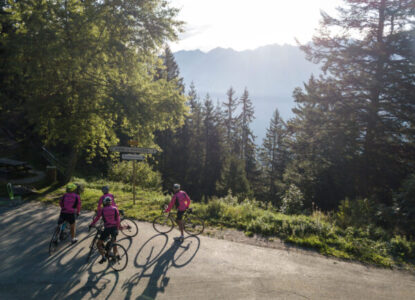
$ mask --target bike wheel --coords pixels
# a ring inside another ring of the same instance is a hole
[[[198,217],[194,216],[189,216],[185,218],[184,223],[184,231],[189,234],[192,235],[197,235],[201,234],[204,230],[204,221]]]
[[[59,231],[60,231],[59,228],[56,228],[53,233],[52,238],[49,244],[49,255],[51,255],[56,251],[58,243]]]
[[[118,244],[114,244],[111,246],[116,246],[117,248],[118,256],[120,257],[119,259],[115,257],[109,258],[108,262],[111,268],[116,271],[121,271],[125,269],[128,263],[128,255],[126,250],[122,245]]]
[[[153,221],[153,227],[157,232],[162,233],[166,233],[170,232],[173,228],[174,227],[174,223],[171,217],[167,215],[159,215],[161,216],[157,216]]]
[[[96,243],[98,236],[98,232],[94,237],[92,242],[90,246],[90,250],[86,259],[87,264],[88,263],[93,254],[97,248]]]
[[[125,218],[121,220],[120,224],[122,229],[121,230],[122,233],[128,237],[135,237],[138,233],[138,227],[136,223],[132,220],[128,218]]]

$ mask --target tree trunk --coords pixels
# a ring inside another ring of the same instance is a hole
[[[70,152],[69,160],[67,168],[66,168],[64,176],[63,181],[64,184],[68,183],[71,179],[74,172],[75,171],[78,159],[78,150],[74,147],[73,147]]]

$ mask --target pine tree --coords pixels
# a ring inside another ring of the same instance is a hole
[[[227,92],[227,97],[226,102],[222,103],[225,107],[224,114],[225,112],[225,118],[224,123],[226,130],[226,143],[229,150],[227,151],[231,152],[235,151],[236,138],[237,126],[237,117],[234,115],[238,105],[238,99],[234,97],[235,92],[231,86]]]
[[[203,139],[202,139],[204,147],[203,164],[203,168],[202,189],[205,202],[213,195],[216,193],[216,184],[220,178],[222,166],[222,160],[221,156],[222,152],[222,147],[220,131],[220,127],[218,116],[208,93],[205,98],[202,112],[203,118]]]
[[[280,116],[278,109],[276,109],[270,122],[269,128],[267,128],[266,137],[264,138],[262,147],[260,151],[260,157],[264,173],[264,184],[266,187],[266,196],[267,200],[272,202],[275,206],[279,206],[280,199],[284,190],[283,179],[283,175],[289,158],[288,155],[288,149],[287,140],[288,134],[285,122],[283,120]]]
[[[297,93],[296,98],[306,104],[296,110],[298,124],[292,123],[294,128],[302,133],[313,132],[318,138],[309,135],[312,140],[305,143],[312,152],[314,164],[306,168],[312,168],[316,166],[322,171],[322,166],[314,163],[327,161],[325,171],[312,175],[319,177],[309,180],[314,182],[312,190],[325,190],[324,182],[334,194],[328,197],[335,199],[345,194],[352,194],[372,198],[391,206],[391,192],[399,187],[402,180],[406,177],[414,163],[414,146],[411,142],[415,117],[412,96],[415,91],[415,64],[414,53],[409,46],[415,40],[413,19],[414,11],[413,1],[401,0],[355,1],[347,0],[344,7],[339,10],[340,14],[337,19],[323,13],[322,27],[311,45],[302,47],[309,59],[322,64],[325,76],[308,86],[307,94]],[[347,173],[347,186],[353,185],[355,190],[345,190],[335,193],[330,182],[342,178],[341,173]],[[319,121],[312,122],[313,110],[317,111]],[[333,141],[335,140],[348,151],[342,151]],[[350,167],[340,168],[347,160]],[[319,126],[324,128],[317,132]],[[301,135],[295,132],[296,138]]]
[[[244,92],[240,98],[241,112],[238,118],[240,129],[240,157],[245,163],[245,170],[248,180],[253,186],[257,186],[256,181],[258,179],[259,171],[257,167],[256,154],[255,136],[250,128],[250,125],[254,119],[254,108],[247,89],[245,88]]]

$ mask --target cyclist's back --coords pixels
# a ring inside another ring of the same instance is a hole
[[[107,197],[111,198],[111,206],[113,206],[118,207],[115,202],[115,198],[113,194],[109,193],[109,187],[107,186],[103,186],[102,189],[103,194],[99,199],[97,209],[98,212],[100,210],[103,204],[103,200]]]
[[[190,198],[185,191],[179,190],[173,196],[166,211],[170,211],[174,204],[175,205],[176,205],[177,210],[180,211],[185,211],[190,205]]]
[[[106,228],[117,227],[118,229],[120,222],[119,212],[117,208],[117,207],[109,205],[105,206],[99,210],[91,225],[92,226],[102,217],[104,221],[104,227]]]
[[[74,192],[70,192],[64,194],[60,201],[61,212],[70,214],[79,213],[80,211],[81,203],[80,196]]]

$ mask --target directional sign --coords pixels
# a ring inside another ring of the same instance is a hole
[[[128,143],[130,146],[138,146],[138,141],[136,140],[129,140]]]
[[[140,161],[145,159],[146,158],[142,155],[132,154],[122,154],[121,157],[123,160],[140,160]]]
[[[157,150],[153,148],[145,148],[131,147],[117,146],[113,146],[109,148],[111,150],[109,151],[118,152],[131,153],[148,154],[153,154],[157,152]]]

